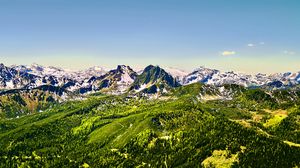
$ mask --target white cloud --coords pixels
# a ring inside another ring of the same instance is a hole
[[[248,43],[247,45],[248,47],[252,47],[260,45],[265,45],[265,42],[261,42],[257,43]]]
[[[294,55],[296,53],[293,51],[284,50],[283,53],[287,55]]]
[[[223,51],[221,54],[221,55],[226,56],[235,55],[237,53],[234,51]]]

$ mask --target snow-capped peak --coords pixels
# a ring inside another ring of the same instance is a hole
[[[185,71],[180,69],[179,69],[171,67],[166,67],[168,68],[163,68],[165,71],[174,77],[179,81],[182,81],[185,76],[189,74]]]
[[[188,74],[182,70],[174,68],[168,68],[162,69],[158,66],[147,66],[141,74],[137,73],[127,65],[120,65],[115,69],[109,71],[105,68],[100,66],[96,66],[83,70],[77,71],[50,66],[43,66],[38,64],[26,65],[13,65],[8,67],[0,63],[0,89],[32,88],[43,85],[59,86],[70,91],[75,91],[82,89],[81,93],[85,93],[91,91],[101,90],[105,88],[116,93],[122,93],[132,88],[137,89],[142,87],[145,82],[150,83],[163,81],[170,84],[170,87],[175,87],[180,85],[186,85],[197,82],[200,82],[205,84],[221,86],[225,84],[235,84],[247,87],[251,86],[277,88],[294,86],[300,84],[300,72],[293,73],[291,72],[271,74],[270,75],[259,73],[255,75],[250,75],[242,73],[238,73],[233,71],[224,72],[214,69],[200,67]],[[154,75],[151,79],[151,81],[148,81],[149,75]],[[130,86],[134,83],[134,87]]]

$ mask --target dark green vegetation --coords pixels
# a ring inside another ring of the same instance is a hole
[[[300,109],[297,97],[292,101],[284,96],[272,96],[259,89],[250,90],[234,85],[223,86],[228,90],[232,91],[226,96],[234,96],[234,99],[215,99],[207,100],[203,98],[205,94],[210,98],[221,93],[216,88],[199,84],[194,84],[180,87],[167,94],[163,95],[158,99],[149,99],[141,97],[130,97],[125,95],[117,96],[94,95],[83,101],[73,101],[57,104],[41,113],[36,113],[13,119],[7,119],[3,118],[0,122],[0,167],[122,167],[293,167],[300,166]],[[284,95],[286,91],[278,92],[277,95]]]

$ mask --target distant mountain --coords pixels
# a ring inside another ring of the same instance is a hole
[[[13,68],[17,70],[22,72],[26,72],[37,76],[47,76],[45,75],[52,76],[61,77],[66,76],[66,71],[60,68],[49,66],[51,67],[45,67],[37,64],[33,64],[29,66],[23,65],[14,65],[10,67]]]
[[[241,85],[247,87],[263,87],[268,86],[273,89],[276,88],[283,88],[292,86],[296,85],[300,83],[300,73],[281,73],[270,75],[262,74],[260,73],[256,75],[249,75],[240,73],[232,72],[234,71],[226,72],[222,72],[218,70],[201,67],[189,74],[183,78],[183,83],[181,84],[186,85],[197,82],[208,84],[216,85],[233,84]]]
[[[101,76],[97,77],[91,77],[87,82],[86,80],[83,84],[83,88],[80,89],[80,93],[85,93],[91,91],[101,91],[110,93],[114,94],[118,94],[126,92],[137,76],[137,73],[134,71],[128,66],[122,65],[118,65],[116,69],[112,70]]]
[[[99,66],[95,66],[87,69],[86,70],[74,71],[67,69],[60,68],[51,66],[46,67],[41,65],[35,64],[33,64],[29,66],[23,65],[14,65],[10,67],[13,68],[19,71],[24,72],[38,76],[42,77],[47,76],[52,76],[59,79],[67,79],[65,78],[72,79],[77,81],[81,81],[83,80],[92,77],[90,76],[95,76],[97,77],[102,75],[106,73],[108,71],[104,68]]]
[[[81,76],[79,75],[75,75],[75,73],[69,72],[61,68],[53,67],[45,67],[37,64],[33,64],[30,66],[20,65],[16,66],[16,65],[10,67],[10,69],[12,69],[16,71],[20,74],[26,74],[31,77],[28,84],[26,85],[21,85],[18,87],[14,87],[10,89],[25,88],[33,88],[44,85],[59,86],[64,88],[65,89],[72,91],[74,86],[78,85],[78,82],[76,76]],[[14,77],[18,78],[17,76]]]
[[[239,73],[236,73],[232,71],[228,72],[222,72],[218,70],[206,68],[204,67],[200,67],[185,77],[184,76],[183,83],[185,85],[197,82],[199,82],[207,84],[219,85],[230,84],[235,84],[244,86],[248,87],[249,86],[256,85],[260,85],[259,84],[252,75],[248,75]]]
[[[139,92],[148,94],[159,93],[166,93],[170,89],[182,85],[189,85],[195,83],[200,83],[217,86],[232,85],[237,85],[254,88],[261,88],[271,90],[292,88],[300,84],[300,72],[294,73],[289,72],[285,73],[280,73],[269,75],[259,73],[255,75],[250,75],[231,71],[229,72],[222,72],[218,70],[201,67],[190,73],[174,68],[166,68],[164,69],[158,66],[149,65],[141,71],[135,72],[131,67],[124,65],[119,65],[116,69],[108,70],[99,66],[92,67],[85,70],[76,71],[50,66],[42,66],[37,64],[33,64],[29,66],[25,65],[15,65],[8,67],[0,63],[0,90],[21,89],[31,89],[45,85],[59,87],[67,91],[80,94],[85,94],[98,91],[111,94],[121,94],[127,92],[135,93]]]
[[[166,92],[166,89],[176,87],[180,85],[175,78],[174,78],[168,73],[163,69],[158,66],[157,66],[150,65],[145,68],[141,74],[137,76],[132,85],[130,89],[135,91],[138,92],[143,91],[141,92],[147,93]]]
[[[220,71],[213,69],[206,68],[202,67],[199,68],[195,70],[191,73],[186,75],[183,79],[182,85],[186,85],[198,82],[203,83],[208,83],[213,77],[215,75],[220,73]]]
[[[187,75],[188,75],[188,72],[185,71],[180,69],[169,67],[165,68],[163,68],[163,69],[175,78],[177,78],[175,79],[179,82],[182,82],[183,78]]]
[[[103,75],[107,72],[106,69],[98,66],[92,67],[88,69],[79,71],[74,71],[66,69],[49,66],[47,67],[36,64],[33,64],[29,66],[25,65],[14,65],[10,67],[10,68],[22,73],[33,75],[37,77],[31,81],[30,86],[32,88],[43,85],[46,85],[59,86],[69,91],[73,91],[73,92],[77,91],[86,85],[85,81],[87,81],[91,78],[95,78],[99,77]],[[25,85],[21,85],[21,86],[17,88],[21,88]],[[16,88],[17,87],[12,87],[12,89]]]
[[[26,73],[28,72],[22,72],[17,70],[13,68],[7,67],[4,64],[0,64],[0,91],[1,89],[3,90],[19,88],[31,88],[36,86],[37,84],[38,83],[42,82],[40,78],[39,77],[32,74]]]
[[[75,73],[77,76],[78,74],[78,78],[80,79],[84,79],[88,78],[92,76],[98,77],[103,75],[109,71],[109,70],[103,67],[99,66],[93,66],[95,67],[91,67],[85,70],[82,70]]]

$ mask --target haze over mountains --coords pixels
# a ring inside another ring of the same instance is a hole
[[[33,64],[29,66],[25,65],[14,65],[9,67],[2,64],[0,64],[0,90],[19,89],[32,89],[40,86],[47,85],[58,87],[70,92],[83,94],[96,91],[102,91],[107,93],[118,94],[129,92],[145,92],[150,93],[163,92],[167,92],[168,88],[176,87],[182,85],[187,85],[198,82],[206,84],[220,86],[226,84],[235,84],[247,87],[267,87],[273,89],[292,87],[298,85],[300,82],[300,72],[294,73],[289,72],[285,73],[279,73],[270,75],[262,74],[250,75],[238,73],[232,71],[228,72],[222,72],[218,70],[201,67],[189,73],[183,71],[175,68],[166,68],[164,69],[158,66],[148,65],[142,72],[135,72],[131,67],[124,65],[120,65],[115,69],[110,70],[100,67],[92,67],[88,69],[79,71],[73,71],[51,66],[45,67],[37,64]]]

